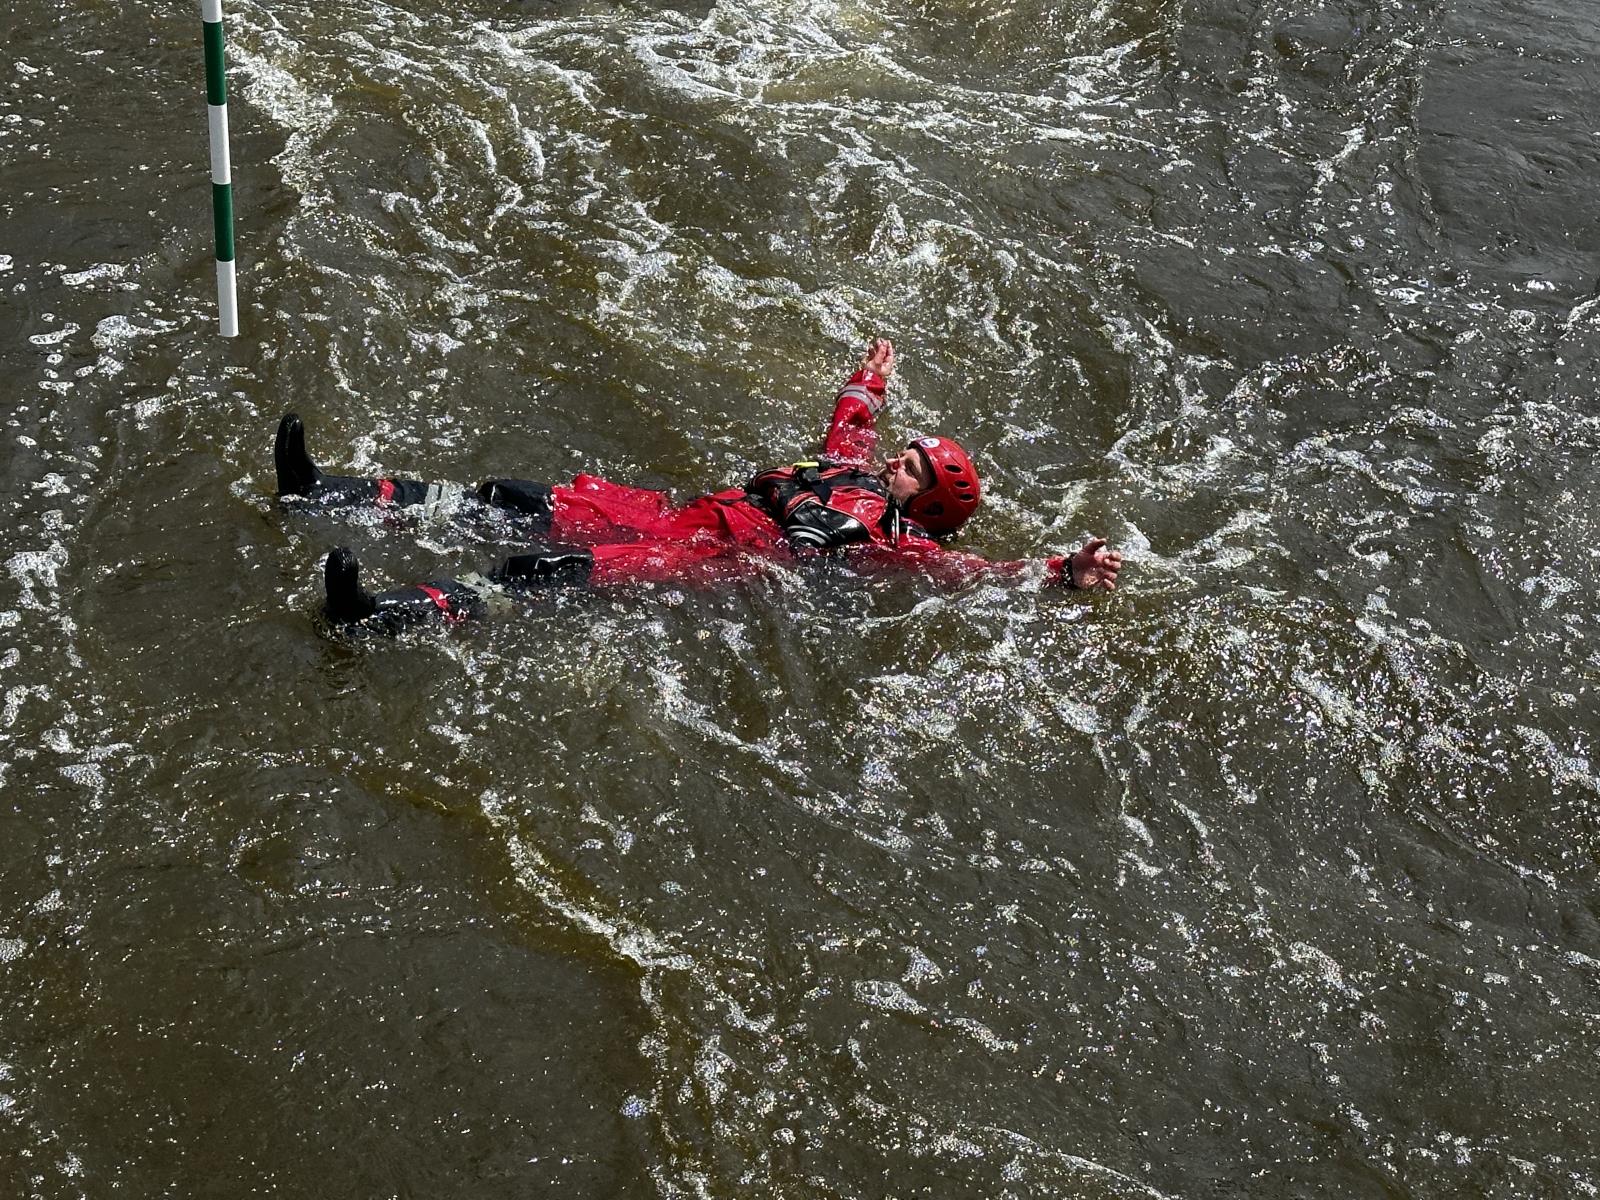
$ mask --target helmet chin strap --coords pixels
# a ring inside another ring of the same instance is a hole
[[[883,520],[885,530],[892,545],[898,546],[902,538],[904,518],[902,505],[891,498],[886,507]]]

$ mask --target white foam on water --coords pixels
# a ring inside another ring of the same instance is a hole
[[[105,280],[119,280],[128,272],[129,265],[124,263],[100,263],[80,271],[63,273],[60,277],[62,283],[68,286],[76,287]]]
[[[336,110],[331,96],[298,79],[289,69],[240,43],[229,46],[230,69],[241,82],[240,93],[289,134],[285,148],[273,161],[286,181],[314,205],[318,193],[320,173],[312,147],[335,125]],[[282,38],[274,43],[286,59],[293,60],[298,47]]]
[[[858,1001],[871,1007],[885,1011],[913,1014],[921,1014],[927,1011],[922,1004],[907,993],[900,983],[890,980],[858,980],[853,983],[853,991]]]
[[[764,761],[774,761],[778,757],[767,742],[747,742],[718,722],[707,705],[690,698],[684,681],[674,665],[665,662],[651,665],[648,675],[655,687],[658,706],[669,719],[712,741],[753,754]]]
[[[516,875],[520,882],[552,911],[565,917],[578,929],[599,937],[621,956],[648,970],[688,971],[695,965],[690,957],[675,951],[648,930],[621,920],[608,918],[569,898],[556,882],[561,878],[541,852],[513,830],[506,802],[494,792],[485,792],[480,799],[481,810],[506,843]]]
[[[90,807],[97,807],[106,785],[104,770],[96,763],[75,763],[58,768],[60,775],[65,779],[91,793],[93,800]]]
[[[177,329],[179,323],[142,312],[137,321],[120,314],[107,317],[98,322],[91,337],[91,343],[99,353],[95,363],[78,374],[93,374],[112,379],[125,371],[130,350],[140,342]]]
[[[1121,822],[1148,848],[1154,848],[1154,840],[1147,825],[1141,820],[1124,811],[1120,816]]]
[[[51,694],[48,688],[42,685],[16,685],[6,689],[4,703],[0,708],[0,728],[9,728],[14,725],[23,705],[30,697],[40,700],[48,700]]]
[[[1519,724],[1514,727],[1528,749],[1535,752],[1553,778],[1559,783],[1575,785],[1600,796],[1600,779],[1589,760],[1579,754],[1562,751],[1548,733],[1533,727]]]
[[[1584,301],[1574,306],[1562,321],[1563,333],[1570,333],[1575,325],[1581,322],[1592,323],[1591,319],[1600,309],[1600,297],[1596,297]],[[1479,331],[1468,331],[1477,335]]]
[[[43,611],[59,608],[59,587],[56,574],[68,564],[68,553],[64,544],[57,540],[43,550],[17,551],[6,563],[6,569],[21,590],[21,603],[23,607]]]
[[[1320,197],[1336,179],[1339,170],[1367,141],[1368,131],[1364,126],[1355,126],[1345,132],[1345,144],[1333,157],[1316,163],[1317,181],[1313,191]]]
[[[720,1102],[727,1089],[725,1075],[734,1073],[737,1066],[734,1060],[721,1050],[718,1039],[714,1036],[704,1043],[695,1059],[694,1070],[707,1100],[714,1105]]]
[[[671,40],[672,35],[644,34],[628,39],[626,49],[643,67],[657,85],[667,91],[697,99],[736,101],[742,98],[740,92],[727,86],[726,76],[718,82],[707,82],[700,78],[701,71],[691,70],[662,54],[657,47],[664,41]]]
[[[61,328],[47,333],[31,335],[28,340],[31,344],[42,347],[57,345],[80,330],[80,326],[75,323],[69,322]]]
[[[1316,702],[1324,717],[1332,724],[1342,729],[1357,728],[1362,724],[1358,714],[1358,707],[1352,698],[1329,682],[1314,677],[1304,670],[1296,669],[1290,677],[1294,685]]]
[[[972,1158],[981,1158],[985,1155],[982,1147],[971,1141],[951,1133],[943,1133],[933,1138],[930,1148],[933,1153],[943,1156],[957,1159]]]
[[[1000,1126],[982,1126],[982,1132],[992,1135],[1004,1143],[1036,1159],[1043,1160],[1068,1168],[1072,1172],[1115,1184],[1119,1194],[1140,1196],[1148,1200],[1177,1200],[1130,1176],[1090,1159],[1048,1147],[1021,1133]]]
[[[447,355],[462,348],[467,344],[442,332],[425,333],[414,329],[407,331],[407,338],[418,351]]]
[[[1103,731],[1103,724],[1097,711],[1089,703],[1054,692],[1047,693],[1047,699],[1051,707],[1062,720],[1066,724],[1075,731],[1086,736],[1093,737],[1099,736]]]
[[[914,947],[908,947],[910,957],[901,981],[913,987],[940,980],[944,977],[944,971],[940,968],[922,951]]]
[[[1305,942],[1294,942],[1289,947],[1289,957],[1297,963],[1309,967],[1320,981],[1350,999],[1361,999],[1363,994],[1346,981],[1341,967],[1331,956],[1317,947]]]
[[[594,111],[602,91],[594,74],[586,70],[565,66],[555,61],[565,43],[602,49],[605,42],[584,30],[599,28],[596,24],[579,20],[528,24],[511,31],[499,31],[483,23],[473,27],[473,45],[486,51],[493,61],[518,69],[534,79],[548,79],[557,83],[567,97],[588,111]]]
[[[959,1030],[970,1037],[985,1049],[995,1053],[1016,1053],[1020,1047],[1017,1042],[999,1037],[989,1027],[974,1019],[965,1017],[945,1019],[943,1023]]]

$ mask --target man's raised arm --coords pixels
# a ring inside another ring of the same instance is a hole
[[[874,341],[838,396],[826,438],[824,452],[828,458],[852,465],[867,465],[877,446],[876,418],[885,408],[887,381],[894,371],[895,351],[889,339],[878,338]]]

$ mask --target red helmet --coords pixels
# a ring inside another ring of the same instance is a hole
[[[919,451],[933,473],[934,481],[931,486],[911,499],[905,508],[906,515],[932,534],[947,534],[956,532],[977,509],[981,494],[980,481],[971,460],[961,446],[948,438],[926,437],[913,440],[908,447]]]

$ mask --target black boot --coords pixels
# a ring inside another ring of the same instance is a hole
[[[319,469],[307,451],[303,423],[297,414],[289,413],[282,416],[275,440],[274,455],[279,497],[297,496],[323,506],[378,504],[395,507],[404,507],[424,502],[429,492],[429,484],[408,480],[376,480],[326,474]]]
[[[350,631],[362,630],[394,635],[405,629],[435,620],[458,622],[480,614],[483,605],[480,593],[457,580],[435,580],[423,585],[373,594],[360,587],[358,562],[348,548],[340,547],[330,552],[325,564],[325,585],[327,597],[324,611],[329,621]]]
[[[345,547],[337,547],[328,554],[324,569],[326,600],[324,611],[329,620],[337,624],[347,624],[361,621],[372,616],[377,610],[376,598],[361,588],[359,581],[359,567],[353,552]]]
[[[311,497],[315,493],[321,474],[306,450],[304,425],[296,413],[288,413],[282,417],[276,435],[274,451],[278,494]]]

